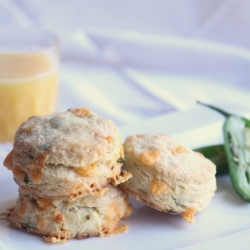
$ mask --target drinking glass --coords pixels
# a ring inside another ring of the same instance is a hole
[[[59,56],[59,38],[54,34],[47,31],[35,29],[20,29],[16,30],[1,30],[0,33],[0,142],[13,141],[15,132],[23,121],[27,120],[30,116],[37,115],[44,115],[49,114],[55,111],[58,97],[58,78]]]

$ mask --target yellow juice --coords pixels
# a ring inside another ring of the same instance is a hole
[[[26,120],[33,115],[45,115],[54,112],[57,100],[58,92],[58,71],[54,66],[49,56],[44,53],[40,52],[35,54],[19,53],[10,53],[0,54],[0,142],[13,141],[15,132],[22,122]]]

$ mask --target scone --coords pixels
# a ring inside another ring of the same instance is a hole
[[[132,173],[133,177],[129,180],[121,185],[124,190],[155,209],[173,214],[180,214],[187,221],[191,223],[194,222],[194,214],[201,212],[209,203],[215,192],[216,188],[216,178],[215,180],[216,167],[212,162],[199,153],[197,153],[186,147],[176,142],[168,136],[163,134],[144,134],[142,135],[134,135],[127,138],[124,144],[124,149],[126,161],[124,169]]]
[[[15,136],[13,149],[5,159],[4,164],[6,167],[13,171],[14,178],[18,185],[35,195],[42,196],[64,196],[72,200],[88,194],[92,194],[102,196],[107,189],[107,185],[111,182],[116,185],[130,178],[131,174],[124,172],[120,176],[122,163],[120,160],[124,155],[120,133],[112,121],[96,114],[87,109],[71,109],[66,112],[53,114],[39,117],[33,116],[23,123],[17,131]]]
[[[70,202],[62,198],[51,198],[37,197],[20,188],[19,191],[19,197],[16,206],[12,211],[9,218],[11,226],[15,228],[26,228],[27,232],[43,235],[45,240],[52,243],[59,242],[64,242],[71,238],[85,238],[97,236],[109,236],[118,233],[126,232],[127,227],[124,223],[120,222],[120,219],[128,216],[131,212],[131,207],[128,201],[128,194],[121,189],[110,185],[109,190],[101,197],[90,195],[80,198]]]

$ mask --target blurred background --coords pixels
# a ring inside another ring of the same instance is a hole
[[[246,0],[178,0],[174,1],[166,0],[125,0],[106,0],[102,1],[94,0],[0,0],[0,37],[2,27],[11,29],[15,27],[37,27],[54,32],[60,37],[60,43],[61,63],[60,68],[60,92],[57,110],[62,112],[70,107],[87,107],[98,113],[111,119],[120,127],[127,124],[175,112],[189,109],[196,105],[197,100],[219,105],[229,110],[238,108],[241,112],[249,112],[250,100],[249,96],[250,90],[250,18],[249,14],[250,2]]]

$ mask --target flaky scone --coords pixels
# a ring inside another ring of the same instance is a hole
[[[132,173],[133,177],[129,180],[121,185],[123,189],[148,205],[158,210],[174,214],[180,214],[188,222],[194,222],[194,214],[201,212],[209,203],[216,189],[216,181],[215,177],[216,169],[215,165],[201,154],[197,153],[173,140],[169,136],[162,134],[144,134],[142,135],[134,135],[127,138],[124,144],[124,149],[126,161],[124,169]]]
[[[112,121],[96,114],[87,109],[71,109],[66,112],[53,114],[41,117],[35,116],[30,118],[22,124],[17,131],[15,136],[13,149],[5,159],[4,164],[6,167],[13,171],[14,178],[18,185],[32,193],[39,196],[67,196],[71,201],[83,195],[92,194],[102,196],[107,189],[106,187],[111,181],[116,185],[128,179],[132,176],[125,172],[121,172],[121,164],[119,159],[124,156],[122,143],[120,133]]]
[[[108,236],[118,233],[127,232],[127,226],[119,220],[128,216],[131,214],[131,207],[128,201],[128,194],[118,187],[116,187],[109,185],[109,190],[101,197],[90,195],[80,198],[70,202],[62,198],[47,198],[35,196],[20,188],[19,191],[19,197],[16,206],[11,212],[9,217],[10,225],[14,228],[26,228],[27,232],[43,235],[45,240],[52,243],[59,242],[64,242],[72,238],[85,238],[99,236],[99,237]]]

